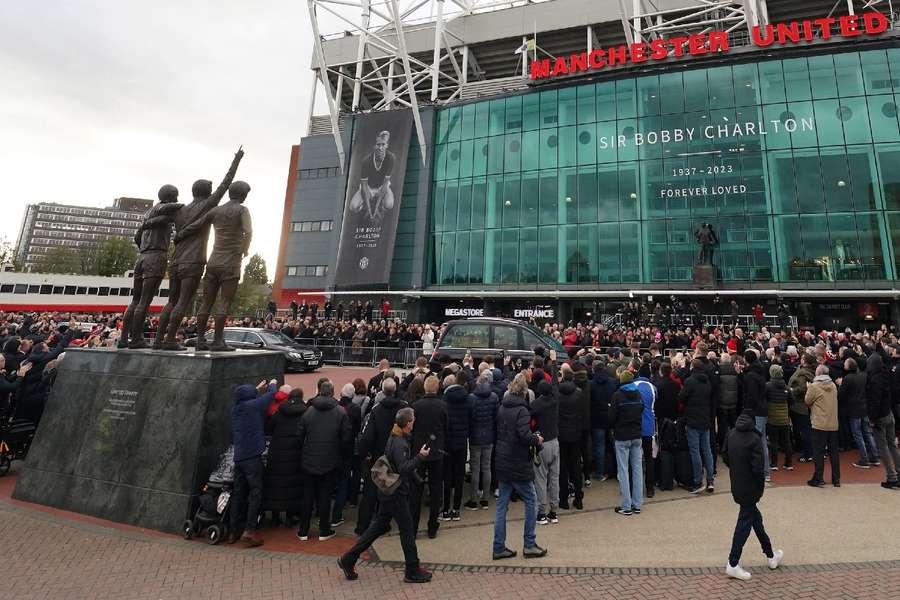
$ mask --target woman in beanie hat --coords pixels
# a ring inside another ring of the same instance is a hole
[[[769,455],[772,471],[777,471],[778,453],[780,449],[785,454],[784,469],[788,471],[793,470],[792,463],[793,450],[792,446],[789,411],[790,393],[784,380],[782,366],[775,364],[769,368],[770,381],[766,385],[765,391],[768,409],[767,430],[769,445]]]

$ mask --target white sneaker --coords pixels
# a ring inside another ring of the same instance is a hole
[[[728,564],[726,566],[726,575],[729,577],[745,581],[751,580],[751,574],[739,565],[733,567]]]
[[[768,559],[768,567],[773,570],[778,568],[782,560],[784,555],[783,550],[780,549],[773,552],[773,557]]]

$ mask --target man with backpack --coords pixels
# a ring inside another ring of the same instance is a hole
[[[405,562],[405,572],[404,581],[408,583],[426,583],[432,580],[432,574],[420,567],[415,538],[416,533],[409,504],[410,484],[416,470],[422,461],[428,458],[431,449],[426,445],[420,448],[415,456],[410,457],[410,441],[415,420],[414,409],[405,406],[396,412],[395,421],[388,440],[384,448],[384,456],[389,464],[391,473],[399,476],[394,489],[378,489],[379,510],[376,517],[351,549],[338,558],[337,562],[346,579],[352,581],[359,578],[355,570],[355,565],[361,555],[381,536],[389,531],[391,519],[397,521]]]

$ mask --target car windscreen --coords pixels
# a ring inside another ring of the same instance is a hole
[[[289,337],[279,332],[262,331],[258,333],[262,338],[266,345],[287,345],[292,346],[297,344]]]
[[[440,347],[463,348],[489,348],[489,337],[490,325],[486,323],[459,323],[451,325],[445,333],[440,343]]]

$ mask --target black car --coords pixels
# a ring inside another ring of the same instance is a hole
[[[285,372],[313,371],[323,365],[322,353],[319,349],[302,345],[280,332],[259,328],[249,328],[229,327],[224,329],[224,341],[230,347],[244,349],[262,349],[282,352],[285,357]],[[206,339],[211,342],[214,332],[210,330],[205,333]],[[186,345],[191,346],[195,345],[195,339],[186,341]]]
[[[446,322],[445,331],[436,345],[433,358],[447,354],[452,360],[461,360],[469,351],[476,362],[489,353],[498,357],[508,356],[525,364],[529,364],[534,356],[533,348],[540,346],[545,347],[545,356],[549,357],[551,350],[555,352],[557,361],[561,363],[569,357],[560,343],[529,323],[510,319],[494,318],[471,318]]]

